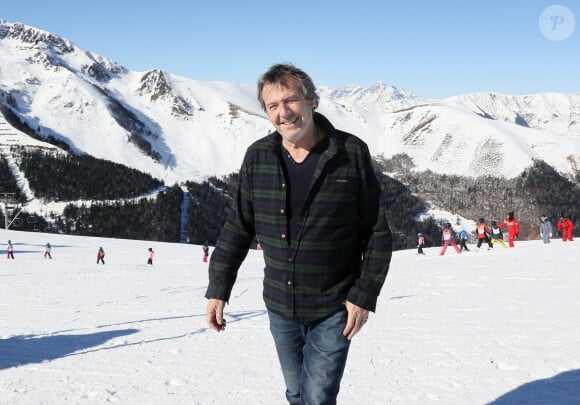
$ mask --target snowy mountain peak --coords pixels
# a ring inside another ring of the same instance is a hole
[[[142,86],[138,89],[138,93],[141,95],[149,94],[152,101],[161,98],[171,95],[171,88],[162,70],[156,69],[147,72],[143,75],[140,81]]]
[[[127,73],[127,69],[115,62],[96,54],[82,50],[70,41],[54,34],[19,23],[10,23],[0,20],[0,40],[7,41],[14,41],[8,46],[18,47],[28,54],[26,62],[39,65],[46,69],[52,69],[65,68],[77,74],[83,75],[89,80],[95,80],[99,82],[108,82],[111,78],[121,74]]]
[[[155,69],[145,73],[140,80],[140,86],[135,93],[141,96],[148,96],[151,102],[154,102],[163,100],[170,103],[170,107],[172,116],[183,119],[187,119],[193,116],[195,110],[200,108],[199,103],[187,101],[184,97],[176,93],[167,75],[161,69]]]
[[[8,23],[3,20],[0,20],[0,39],[13,39],[25,44],[31,45],[38,49],[44,49],[49,48],[62,54],[73,52],[73,46],[71,42],[60,37],[54,34],[19,23]]]
[[[246,148],[257,139],[272,131],[272,126],[261,110],[253,87],[224,82],[201,82],[155,69],[144,72],[130,71],[113,61],[80,48],[69,41],[53,34],[18,23],[0,22],[0,105],[42,139],[53,138],[70,146],[71,150],[120,163],[148,173],[169,183],[203,179],[208,176],[228,174],[238,170]],[[414,164],[414,170],[474,177],[487,176],[514,178],[532,164],[533,159],[542,159],[562,173],[574,175],[580,166],[580,94],[569,95],[556,93],[514,96],[491,93],[478,93],[437,100],[423,100],[407,90],[379,82],[366,87],[355,85],[338,88],[321,87],[317,89],[321,99],[319,110],[338,128],[358,135],[368,144],[372,154],[387,158],[405,153]]]
[[[320,87],[318,90],[322,94],[337,101],[343,100],[346,101],[364,103],[379,103],[383,104],[395,101],[408,100],[418,100],[417,96],[405,89],[401,89],[387,84],[383,82],[378,81],[367,87],[357,85],[353,85],[337,88]]]

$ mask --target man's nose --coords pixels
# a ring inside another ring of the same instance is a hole
[[[279,104],[280,115],[284,115],[287,113],[291,111],[291,110],[288,105],[287,101],[281,101]]]

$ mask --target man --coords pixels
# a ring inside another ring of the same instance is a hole
[[[508,244],[510,248],[514,248],[514,240],[518,238],[519,232],[519,226],[517,221],[514,216],[514,212],[512,211],[508,213],[508,216],[505,221],[498,225],[499,228],[507,227],[508,233]]]
[[[562,237],[562,241],[566,242],[567,241],[573,241],[573,231],[574,225],[570,218],[564,213],[560,213],[559,219],[557,225],[557,230],[561,233]]]
[[[550,243],[550,239],[552,236],[552,226],[551,222],[546,215],[541,215],[540,218],[540,223],[539,228],[540,236],[542,237],[544,244],[546,244]]]
[[[367,322],[368,313],[375,310],[377,299],[388,272],[392,249],[392,240],[381,197],[381,192],[366,144],[353,135],[335,129],[325,117],[315,111],[319,101],[313,82],[305,72],[291,65],[279,64],[271,67],[258,81],[258,98],[276,131],[259,140],[248,148],[241,167],[236,198],[210,260],[209,273],[207,320],[213,330],[224,331],[226,324],[222,314],[240,267],[256,235],[260,241],[266,265],[263,294],[286,387],[286,397],[290,404],[335,404],[351,340]]]

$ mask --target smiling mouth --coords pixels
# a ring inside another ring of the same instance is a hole
[[[282,125],[293,125],[298,119],[298,117],[295,117],[294,120],[290,121],[285,121],[280,124]]]

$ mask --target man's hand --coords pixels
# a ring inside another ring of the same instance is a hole
[[[347,310],[348,316],[346,325],[343,334],[348,340],[352,340],[352,339],[362,328],[368,319],[369,311],[357,306],[349,301],[345,301],[345,305]]]
[[[214,330],[218,332],[225,330],[226,325],[226,321],[223,317],[223,312],[225,305],[225,301],[217,299],[209,299],[208,302],[206,312],[206,319],[209,326]]]

